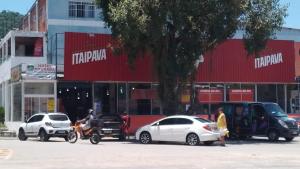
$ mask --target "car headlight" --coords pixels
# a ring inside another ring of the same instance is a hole
[[[279,124],[285,128],[288,128],[287,124],[283,121],[282,120],[278,120]]]

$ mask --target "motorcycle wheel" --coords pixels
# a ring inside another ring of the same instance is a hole
[[[71,143],[75,143],[76,142],[78,138],[78,134],[76,132],[72,131],[70,133],[69,131],[68,138],[68,142]]]
[[[98,144],[99,143],[101,139],[99,135],[97,133],[93,133],[91,137],[90,138],[90,142],[93,144]]]

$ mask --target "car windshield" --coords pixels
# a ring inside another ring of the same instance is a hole
[[[194,118],[202,123],[210,123],[211,121],[201,118],[197,117],[198,118]]]
[[[67,121],[68,119],[69,118],[65,115],[49,115],[49,117],[51,120],[58,121]]]
[[[281,108],[281,107],[276,104],[265,104],[264,106],[266,111],[276,117],[287,117],[287,115]]]

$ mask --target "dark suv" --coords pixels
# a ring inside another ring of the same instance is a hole
[[[126,138],[124,131],[122,129],[123,123],[124,123],[120,115],[116,114],[102,114],[104,115],[100,115],[97,119],[101,121],[102,125],[101,131],[100,133],[101,137],[110,137],[119,138],[119,140],[125,140]]]
[[[280,107],[277,103],[267,102],[246,102],[232,103],[222,103],[221,105],[224,109],[227,121],[227,125],[230,132],[230,136],[233,137],[243,138],[251,136],[267,136],[270,141],[276,141],[280,137],[284,137],[288,141],[292,141],[294,137],[298,136],[299,134],[297,122],[293,119],[288,117],[288,116]]]

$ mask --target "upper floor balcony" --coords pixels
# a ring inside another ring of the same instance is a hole
[[[10,80],[10,76],[11,68],[21,64],[40,64],[47,63],[47,47],[46,42],[45,33],[39,32],[28,32],[13,30],[8,33],[0,42],[0,81]]]

